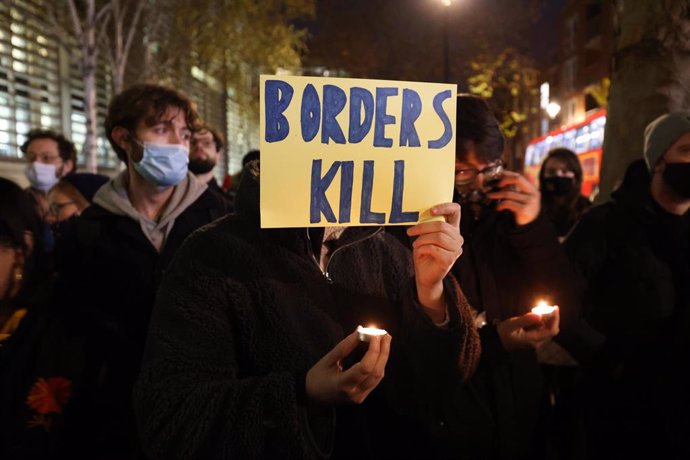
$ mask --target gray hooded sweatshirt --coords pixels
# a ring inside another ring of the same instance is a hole
[[[178,184],[174,188],[171,197],[157,222],[140,214],[131,203],[127,192],[128,178],[128,171],[124,170],[116,177],[108,182],[98,190],[94,197],[94,203],[115,214],[129,217],[138,222],[144,234],[160,254],[164,247],[167,237],[172,229],[176,218],[203,194],[208,186],[198,181],[191,172]]]

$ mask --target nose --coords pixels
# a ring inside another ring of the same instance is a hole
[[[182,137],[178,131],[174,130],[170,130],[170,134],[168,138],[169,143],[174,144],[179,144],[183,143],[182,138]]]
[[[473,182],[473,187],[478,189],[482,187],[484,187],[483,186],[485,182],[485,174],[482,172],[478,172]]]

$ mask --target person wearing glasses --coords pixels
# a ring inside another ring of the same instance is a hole
[[[493,403],[497,434],[497,456],[501,458],[524,458],[537,454],[534,439],[544,394],[541,373],[536,354],[537,349],[551,348],[547,340],[523,341],[524,348],[516,351],[512,341],[531,329],[533,318],[528,312],[541,300],[560,307],[560,330],[567,329],[577,315],[577,307],[569,303],[574,299],[575,276],[559,243],[553,226],[541,212],[540,194],[536,187],[520,174],[507,170],[502,161],[504,139],[497,121],[486,102],[476,96],[458,95],[454,201],[462,206],[460,230],[465,241],[464,252],[451,269],[462,286],[470,304],[476,309],[476,321],[482,340],[483,349],[496,349],[485,345],[493,339],[507,354],[504,363],[491,366],[484,380],[488,386],[482,390],[497,399]]]
[[[48,208],[47,191],[62,178],[74,173],[77,168],[77,156],[75,144],[58,132],[45,129],[33,129],[25,135],[25,140],[20,148],[27,162],[24,174],[30,185],[25,189],[43,222],[44,227],[43,231],[44,245],[47,252],[51,252],[54,245],[54,238],[50,226],[50,219]]]
[[[108,176],[98,174],[86,173],[75,173],[67,176],[59,180],[49,191],[47,196],[48,200],[48,213],[47,220],[51,225],[54,234],[56,238],[63,232],[63,228],[71,223],[88,207],[92,204],[95,193],[101,187],[109,180]]]

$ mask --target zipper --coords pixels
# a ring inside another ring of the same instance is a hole
[[[374,237],[378,234],[383,231],[384,227],[381,226],[374,232],[364,237],[346,244],[337,248],[331,255],[326,265],[325,270],[322,270],[318,260],[317,260],[313,251],[310,251],[313,260],[316,264],[319,270],[325,278],[329,284],[333,284],[333,280],[329,273],[328,269],[335,255],[341,250],[355,245]],[[309,233],[307,228],[307,236],[310,241]]]

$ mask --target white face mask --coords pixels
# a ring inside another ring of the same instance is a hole
[[[33,188],[46,192],[54,185],[58,182],[57,171],[57,167],[52,164],[48,164],[37,162],[33,162],[26,166],[25,174],[30,183]]]

